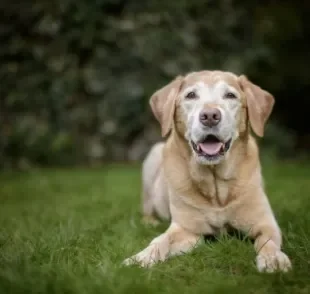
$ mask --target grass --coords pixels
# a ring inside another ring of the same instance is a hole
[[[282,163],[266,160],[263,164],[267,190],[275,213],[284,234],[284,249],[293,262],[294,270],[287,274],[258,274],[254,263],[255,255],[251,242],[225,236],[216,241],[209,241],[189,254],[173,258],[166,262],[147,270],[136,267],[126,268],[120,266],[121,261],[146,246],[149,241],[163,231],[168,224],[163,224],[156,228],[147,228],[140,223],[140,168],[136,166],[108,166],[100,169],[48,170],[36,170],[25,173],[0,173],[0,293],[156,293],[310,293],[310,249],[309,245],[310,225],[310,164]]]

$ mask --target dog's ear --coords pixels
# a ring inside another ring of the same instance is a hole
[[[265,125],[272,111],[275,101],[273,95],[266,91],[262,89],[248,80],[246,76],[242,75],[239,78],[241,87],[244,92],[246,96],[248,112],[249,116],[250,123],[253,130],[258,136],[263,137]]]
[[[156,118],[161,126],[161,131],[163,138],[168,134],[172,127],[175,109],[176,104],[175,103],[180,90],[183,79],[183,77],[179,76],[167,85],[162,88],[158,90],[151,96],[150,101],[150,105],[153,113]]]

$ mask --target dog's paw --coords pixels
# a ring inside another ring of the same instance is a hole
[[[159,219],[158,221],[155,217],[151,216],[145,215],[142,220],[142,223],[147,226],[151,226],[155,227],[159,225],[160,224]]]
[[[281,251],[279,250],[273,254],[259,253],[256,259],[256,264],[259,272],[265,272],[270,273],[278,271],[286,272],[290,270],[292,266],[290,261],[287,255]]]
[[[159,246],[156,244],[152,244],[137,254],[131,257],[124,260],[122,264],[126,266],[134,265],[138,265],[142,267],[150,267],[160,261],[164,261],[166,258],[166,254],[163,254],[160,250]]]

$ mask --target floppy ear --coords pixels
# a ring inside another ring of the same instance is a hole
[[[267,121],[272,111],[275,101],[273,95],[266,91],[262,89],[248,80],[246,76],[242,75],[239,79],[242,88],[246,96],[248,112],[249,116],[250,123],[253,130],[258,136],[263,137],[264,133],[264,128]]]
[[[172,127],[174,114],[175,110],[175,102],[181,86],[184,77],[179,76],[169,84],[158,90],[151,96],[150,101],[150,105],[153,113],[156,118],[161,126],[161,131],[163,138],[168,134]]]

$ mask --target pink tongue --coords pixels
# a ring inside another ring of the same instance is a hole
[[[218,154],[222,146],[222,143],[220,142],[214,142],[210,143],[200,143],[199,146],[203,152],[209,155],[213,155]]]

